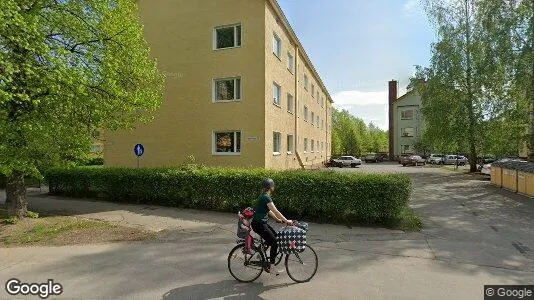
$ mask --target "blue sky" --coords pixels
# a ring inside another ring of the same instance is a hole
[[[333,98],[337,108],[347,109],[354,115],[364,119],[367,123],[372,122],[384,129],[387,129],[387,85],[389,80],[394,79],[399,80],[399,96],[404,93],[409,78],[414,72],[414,65],[427,65],[430,58],[431,43],[435,41],[435,34],[417,0],[277,0]]]

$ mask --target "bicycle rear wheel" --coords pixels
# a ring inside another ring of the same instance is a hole
[[[315,251],[311,246],[307,245],[305,250],[299,253],[293,252],[287,255],[285,261],[285,266],[289,277],[296,282],[300,283],[309,281],[313,278],[317,271],[318,265],[318,260],[317,255]]]
[[[250,254],[245,253],[245,243],[240,243],[231,250],[228,257],[228,269],[231,275],[237,280],[241,282],[251,282],[257,279],[261,274],[263,272],[266,261],[262,252],[258,248],[254,246]]]

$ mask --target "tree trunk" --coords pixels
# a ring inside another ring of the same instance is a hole
[[[9,201],[8,208],[8,212],[9,216],[14,217],[23,218],[27,216],[27,212],[26,189],[24,179],[24,173],[17,171],[13,171],[7,179],[6,194],[7,197],[5,202]]]

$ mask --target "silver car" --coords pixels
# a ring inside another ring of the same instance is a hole
[[[463,166],[468,164],[469,162],[467,158],[463,156],[455,155],[445,155],[439,164],[452,165],[458,164],[459,166]]]

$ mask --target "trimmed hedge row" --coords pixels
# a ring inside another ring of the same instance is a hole
[[[289,218],[296,218],[306,220],[325,221],[337,223],[353,222],[375,224],[383,224],[397,217],[407,205],[411,191],[411,180],[406,175],[394,174],[343,174],[335,172],[299,171],[276,171],[218,168],[142,168],[138,169],[126,168],[96,168],[78,167],[76,168],[54,168],[47,171],[45,176],[52,194],[79,197],[100,197],[108,201],[159,205],[232,212],[236,212],[236,209],[254,205],[255,201],[261,190],[261,181],[267,177],[273,178],[276,183],[276,191],[273,198],[278,208]]]

